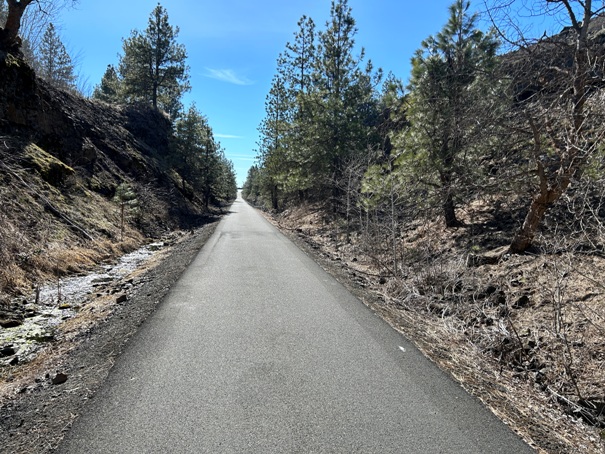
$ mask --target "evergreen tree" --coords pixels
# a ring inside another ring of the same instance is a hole
[[[314,22],[304,15],[298,23],[299,28],[292,43],[287,43],[285,51],[278,60],[277,73],[267,98],[266,115],[259,129],[261,133],[258,180],[261,184],[262,192],[270,201],[273,208],[277,208],[280,197],[286,201],[297,195],[298,199],[332,197],[335,210],[344,184],[349,191],[350,179],[344,178],[346,168],[365,154],[368,147],[378,136],[371,131],[376,127],[378,105],[374,85],[380,78],[380,71],[374,76],[371,62],[362,70],[363,49],[360,56],[354,56],[355,23],[346,0],[332,1],[331,18],[326,25],[326,30],[319,33],[317,43]]]
[[[38,52],[37,61],[39,65],[39,75],[45,80],[60,88],[75,88],[75,82],[74,67],[71,58],[57,33],[54,24],[50,23],[43,37],[40,48]]]
[[[113,65],[108,65],[99,85],[95,87],[93,94],[93,98],[107,103],[114,104],[120,103],[123,99],[121,89],[121,81],[117,72]]]
[[[186,61],[187,55],[184,46],[176,42],[179,30],[169,24],[167,11],[159,4],[150,15],[147,29],[142,33],[136,30],[132,31],[131,36],[123,42],[123,54],[120,59],[119,70],[123,83],[124,94],[127,101],[135,102],[140,101],[149,103],[157,108],[161,108],[173,117],[177,116],[182,106],[180,101],[182,94],[190,89],[189,83],[188,68]]]
[[[223,203],[231,201],[237,197],[237,187],[236,174],[232,162],[228,159],[226,157],[223,150],[219,147],[219,177],[215,186],[215,196],[218,202]]]
[[[233,199],[236,195],[237,187],[235,174],[232,164],[225,156],[220,144],[215,141],[212,131],[206,119],[193,104],[177,121],[175,125],[175,145],[171,164],[181,177],[183,190],[187,189],[187,182],[195,192],[199,193],[207,210],[210,204]]]
[[[242,197],[254,205],[258,205],[261,200],[261,196],[260,181],[261,177],[260,175],[262,171],[256,164],[248,170],[247,177],[244,183],[242,190]]]
[[[314,151],[315,165],[319,174],[323,174],[323,180],[317,182],[330,190],[335,211],[342,193],[341,182],[346,166],[360,157],[366,150],[369,145],[371,117],[375,116],[376,102],[373,83],[380,79],[380,72],[373,78],[371,62],[364,70],[360,68],[364,55],[363,49],[358,57],[354,56],[355,37],[357,30],[347,0],[332,0],[330,19],[326,25],[326,30],[319,33],[319,42],[314,74],[315,88],[312,102],[319,108],[315,114],[313,135],[321,138]]]
[[[202,171],[201,160],[204,152],[204,148],[208,127],[206,118],[200,113],[193,103],[189,108],[178,120],[175,125],[176,151],[173,157],[173,166],[181,176],[184,189],[186,179],[197,189],[201,189],[201,175]]]
[[[498,42],[492,34],[485,34],[476,28],[477,14],[469,14],[470,2],[463,0],[456,0],[450,7],[450,18],[441,32],[425,40],[412,59],[411,94],[411,108],[408,113],[412,126],[408,133],[407,152],[413,154],[417,171],[422,172],[423,166],[430,175],[436,175],[436,179],[431,181],[431,185],[437,186],[446,226],[451,227],[459,224],[455,209],[457,184],[461,177],[472,171],[473,164],[462,162],[463,155],[470,156],[478,132],[485,127],[484,119],[473,109],[485,103],[480,100],[490,95],[486,87],[487,75],[494,66]]]
[[[136,192],[133,187],[125,183],[121,183],[116,189],[113,200],[120,206],[120,241],[124,241],[124,235],[126,218],[129,213],[127,212],[129,211],[133,212],[139,209],[139,201]]]
[[[299,31],[295,34],[294,41],[286,44],[286,50],[282,58],[278,59],[278,73],[284,82],[285,100],[282,105],[289,112],[287,116],[290,124],[283,142],[288,144],[282,162],[282,167],[287,167],[287,174],[283,174],[282,183],[284,191],[288,194],[298,193],[301,197],[307,190],[313,186],[314,170],[309,164],[313,162],[312,156],[313,150],[313,126],[315,107],[313,103],[311,93],[315,90],[313,77],[316,57],[316,39],[315,24],[311,18],[304,16],[298,22]]]
[[[313,69],[315,62],[315,52],[316,48],[315,39],[315,25],[312,19],[306,16],[302,16],[298,23],[299,30],[295,35],[294,41],[286,44],[286,51],[284,56],[282,76],[289,81],[288,86],[298,95],[303,95],[308,93],[312,87],[312,81]]]
[[[271,207],[276,211],[279,206],[279,193],[288,183],[288,175],[289,169],[287,151],[287,136],[290,125],[290,104],[283,78],[277,75],[274,79],[265,104],[266,116],[259,128],[261,135],[259,146],[259,158],[267,172],[267,177],[264,182],[264,192],[268,193],[271,201]]]
[[[201,174],[201,190],[203,197],[205,208],[208,209],[211,202],[218,201],[220,182],[222,175],[222,158],[224,158],[224,153],[219,143],[215,141],[211,128],[206,124],[204,128],[204,133],[202,145]]]

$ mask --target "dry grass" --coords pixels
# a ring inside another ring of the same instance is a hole
[[[73,245],[69,242],[63,243],[55,242],[37,246],[40,248],[31,253],[31,245],[25,245],[13,248],[16,252],[10,257],[4,257],[0,264],[0,294],[4,293],[6,298],[10,295],[21,294],[29,292],[32,286],[41,284],[58,277],[90,271],[100,263],[112,260],[139,247],[147,241],[141,235],[137,237],[131,237],[119,242],[104,240],[96,241],[91,244],[81,245]],[[2,240],[3,245],[15,237],[5,236]]]
[[[77,230],[72,229],[31,201],[7,197],[4,211],[0,215],[0,299],[6,303],[14,296],[30,293],[32,287],[62,276],[89,271],[100,263],[113,259],[138,248],[147,241],[141,232],[128,225],[125,230],[124,237],[120,242],[118,208],[108,200],[84,190],[80,198],[74,197],[67,199],[53,188],[49,187],[46,196],[69,217],[74,223],[79,222],[83,229],[96,232],[94,240],[83,238]],[[21,198],[28,197],[28,193],[22,193]],[[95,207],[94,211],[90,209],[92,203]]]

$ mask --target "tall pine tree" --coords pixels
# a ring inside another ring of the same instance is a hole
[[[425,167],[430,175],[437,176],[431,184],[437,189],[446,225],[451,228],[460,224],[455,211],[457,193],[461,178],[471,171],[472,164],[463,162],[463,156],[469,157],[485,121],[475,109],[484,103],[481,99],[490,95],[484,83],[496,62],[496,51],[499,43],[492,34],[485,34],[477,28],[478,15],[469,13],[470,1],[456,0],[450,7],[450,18],[440,33],[425,40],[412,59],[411,96],[411,108],[408,113],[412,125],[407,143],[416,159],[424,162],[416,168]]]
[[[76,78],[74,74],[74,67],[72,61],[53,24],[50,23],[43,37],[37,56],[37,60],[39,67],[39,76],[48,82],[60,88],[66,89],[70,88],[73,89]]]
[[[314,135],[320,137],[314,154],[318,168],[323,175],[323,181],[317,181],[330,191],[334,209],[337,210],[342,193],[342,180],[346,167],[364,153],[369,145],[369,119],[373,116],[376,103],[373,86],[372,66],[369,62],[365,69],[360,68],[365,54],[363,48],[358,56],[354,56],[356,28],[354,19],[347,0],[332,0],[330,18],[326,25],[326,30],[319,33],[319,42],[314,74],[315,85],[314,102],[319,107],[314,122],[316,130]],[[381,78],[379,71],[377,79]]]
[[[124,96],[128,102],[148,102],[154,107],[163,109],[173,117],[177,117],[182,106],[180,101],[183,93],[190,90],[188,70],[186,63],[187,54],[184,46],[175,42],[179,32],[178,27],[173,27],[169,24],[167,11],[159,4],[151,13],[147,29],[142,33],[136,30],[132,31],[131,36],[123,41],[123,54],[120,59],[119,66],[119,72],[123,82]]]
[[[118,74],[114,66],[112,65],[108,65],[99,85],[95,87],[93,94],[93,98],[111,104],[116,104],[123,101],[122,88],[122,84]]]
[[[265,104],[266,116],[259,128],[261,135],[259,146],[259,159],[266,172],[266,177],[263,182],[263,192],[268,193],[271,201],[271,207],[276,211],[279,207],[279,200],[280,192],[289,185],[288,143],[287,138],[291,124],[291,104],[283,77],[276,75],[273,79],[272,85]]]
[[[316,57],[316,37],[315,24],[311,18],[304,16],[298,22],[299,31],[295,34],[294,41],[286,44],[286,50],[283,56],[278,62],[278,71],[284,82],[288,104],[290,126],[285,140],[288,144],[285,164],[288,168],[287,177],[284,181],[284,189],[291,194],[297,193],[301,199],[308,189],[312,187],[315,174],[315,170],[312,165],[313,141],[313,126],[315,106],[312,101],[311,93],[315,90],[313,77]]]

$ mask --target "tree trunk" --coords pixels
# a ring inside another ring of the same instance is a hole
[[[271,190],[272,209],[276,211],[278,211],[279,207],[278,196],[278,189],[277,185],[272,185]]]
[[[11,52],[20,52],[21,42],[18,36],[20,30],[22,17],[27,6],[35,0],[7,0],[8,6],[8,13],[5,25],[3,29],[0,29],[0,50]]]
[[[578,162],[574,165],[571,165],[563,171],[557,172],[557,176],[556,183],[552,186],[548,186],[548,180],[546,176],[544,167],[540,164],[538,166],[538,174],[540,178],[540,193],[534,197],[531,204],[522,226],[513,239],[509,248],[509,252],[517,254],[525,252],[532,244],[537,230],[541,223],[548,208],[559,199],[569,186],[573,175],[577,175],[580,170]]]
[[[544,202],[542,196],[537,196],[532,202],[521,229],[517,232],[510,245],[509,252],[517,254],[525,252],[532,244],[538,227],[541,223],[542,219],[550,204]]]
[[[443,205],[444,215],[446,227],[450,228],[453,227],[458,227],[461,225],[460,221],[456,218],[455,206],[453,198],[451,192],[447,191]]]
[[[461,226],[460,222],[456,216],[454,199],[451,186],[452,176],[450,172],[441,171],[440,178],[442,186],[443,198],[443,204],[442,204],[445,223],[448,228]]]
[[[157,82],[154,81],[153,83],[152,92],[152,106],[156,109],[157,109],[158,99],[158,89]]]

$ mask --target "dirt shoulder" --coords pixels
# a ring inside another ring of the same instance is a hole
[[[79,314],[62,325],[56,340],[46,347],[32,362],[15,367],[0,385],[0,453],[39,453],[52,452],[83,408],[106,378],[112,366],[130,338],[162,302],[165,296],[213,233],[218,221],[190,233],[183,233],[168,250],[162,252],[142,269],[136,271],[119,282],[112,284],[113,288],[93,297]]]

